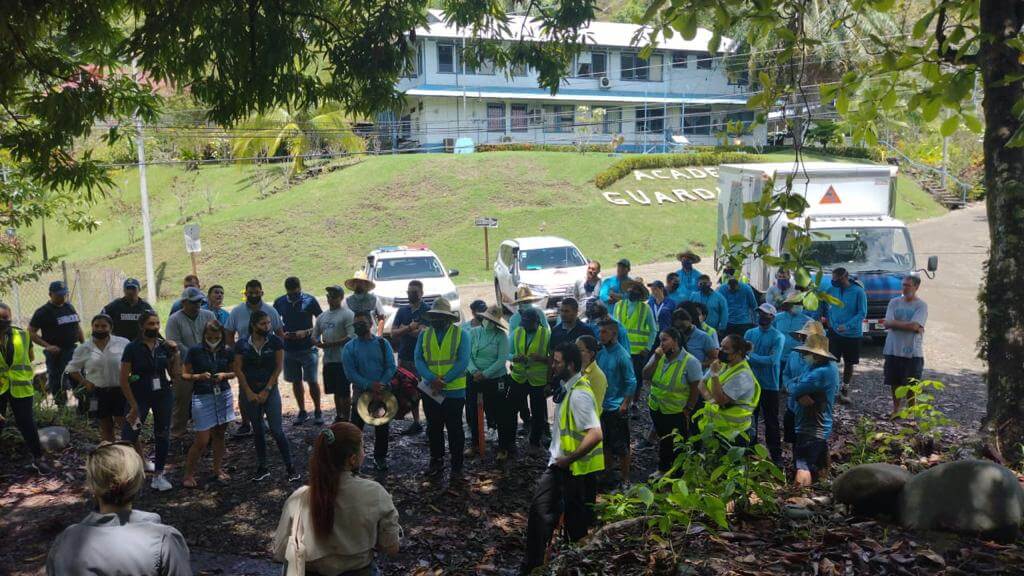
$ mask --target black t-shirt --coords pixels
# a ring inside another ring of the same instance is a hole
[[[36,310],[30,322],[30,326],[40,329],[42,339],[48,343],[57,346],[62,349],[72,349],[78,342],[78,336],[80,320],[78,313],[72,305],[66,302],[61,306],[55,306],[52,302],[48,302]]]
[[[153,310],[150,304],[140,298],[135,305],[131,305],[125,298],[119,298],[112,301],[104,307],[103,312],[111,317],[113,321],[112,331],[114,335],[133,341],[140,337],[141,331],[138,320],[142,312]]]
[[[203,343],[189,349],[183,363],[190,365],[193,374],[198,374],[208,372],[212,374],[231,372],[234,355],[233,348],[223,346],[214,351],[209,350]],[[193,394],[213,394],[215,386],[222,390],[230,389],[230,382],[215,382],[211,380],[194,380]]]
[[[141,340],[136,340],[126,346],[122,355],[122,363],[129,364],[132,377],[132,387],[134,393],[145,393],[154,389],[153,379],[160,379],[160,388],[165,389],[170,386],[169,369],[174,353],[163,340],[152,350]]]

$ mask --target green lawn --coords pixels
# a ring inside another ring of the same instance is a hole
[[[598,172],[617,159],[606,155],[538,152],[499,152],[470,155],[409,155],[369,157],[356,164],[262,196],[252,176],[276,169],[212,165],[196,171],[157,165],[148,170],[156,264],[163,280],[159,284],[162,297],[171,297],[180,288],[180,278],[192,269],[184,247],[179,197],[190,190],[183,212],[190,221],[202,224],[203,251],[199,256],[199,272],[206,286],[216,281],[237,292],[250,277],[262,278],[270,294],[279,294],[284,277],[297,274],[312,291],[349,277],[370,249],[379,245],[425,243],[438,252],[447,267],[460,269],[459,283],[490,281],[489,263],[485,269],[482,230],[472,227],[475,216],[499,217],[501,227],[491,231],[491,259],[502,239],[526,235],[553,234],[571,239],[588,255],[608,262],[624,256],[638,263],[669,259],[683,245],[712,246],[715,234],[715,203],[710,201],[644,206],[615,206],[606,201],[591,181]],[[142,279],[144,272],[141,232],[129,243],[129,228],[139,219],[138,176],[134,169],[115,173],[118,188],[93,209],[102,226],[96,233],[69,233],[52,225],[47,228],[50,254],[64,254],[69,261],[119,268]],[[897,216],[910,222],[945,212],[909,179],[900,178]],[[619,193],[639,187],[630,175],[608,189]],[[675,186],[715,188],[714,178]],[[653,186],[644,180],[642,190],[668,192],[668,186]],[[207,213],[207,191],[215,194],[213,213]],[[778,162],[792,157],[776,153],[765,159]]]

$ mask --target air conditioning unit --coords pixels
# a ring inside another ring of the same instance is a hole
[[[600,90],[601,89],[606,89],[606,90],[611,88],[611,81],[609,77],[605,76],[601,76],[598,80]]]

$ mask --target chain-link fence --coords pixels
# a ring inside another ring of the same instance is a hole
[[[0,300],[8,304],[13,312],[13,325],[26,328],[34,312],[49,299],[49,283],[58,280],[65,281],[69,289],[68,300],[76,309],[83,322],[83,328],[88,332],[87,321],[113,299],[123,295],[123,282],[126,278],[124,272],[120,270],[90,266],[84,267],[77,265],[62,265],[33,282],[16,285],[6,293],[0,293]]]

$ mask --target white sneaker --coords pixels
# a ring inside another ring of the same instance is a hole
[[[145,460],[144,463],[144,471],[148,473],[150,473],[155,471],[155,466],[153,462],[149,460]]]
[[[164,474],[160,474],[155,476],[151,483],[151,487],[156,490],[162,492],[170,490],[173,488],[172,484],[167,480]]]

